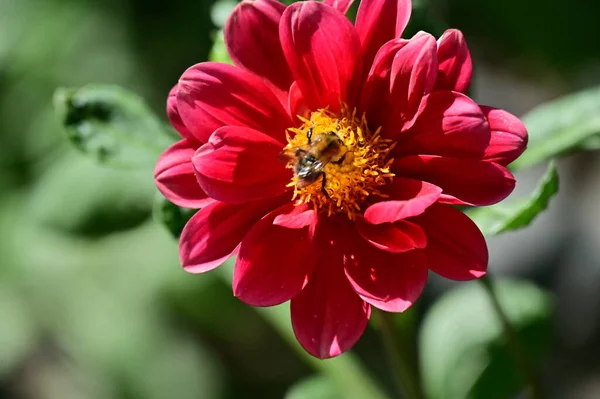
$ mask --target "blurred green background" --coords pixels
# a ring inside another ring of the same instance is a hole
[[[52,96],[57,87],[76,87],[92,82],[118,84],[140,95],[164,121],[164,104],[168,91],[188,66],[207,59],[217,31],[234,3],[199,0],[0,0],[0,398],[23,399],[128,398],[345,398],[337,389],[297,383],[326,369],[298,355],[298,345],[282,337],[267,316],[235,300],[225,279],[216,272],[200,276],[188,275],[179,267],[176,240],[151,217],[156,195],[151,169],[117,170],[100,166],[71,148],[52,107]],[[439,35],[447,26],[463,29],[475,57],[476,71],[473,96],[481,102],[522,114],[540,102],[599,83],[600,39],[600,5],[589,0],[539,1],[414,0],[415,9],[409,32],[425,29]],[[556,313],[547,321],[555,327],[550,349],[542,356],[542,378],[551,398],[600,398],[600,363],[592,353],[599,353],[600,295],[595,288],[600,281],[598,232],[568,211],[579,205],[593,210],[600,191],[594,172],[600,170],[594,153],[567,158],[560,166],[566,180],[555,211],[544,216],[532,229],[491,242],[492,272],[520,276],[536,282],[559,299]],[[378,334],[371,326],[355,349],[353,360],[360,359],[390,396],[393,388]],[[454,284],[432,277],[426,292],[413,311],[399,321],[399,331],[414,340],[420,325],[433,329],[423,316]],[[516,392],[479,393],[482,383],[465,395],[463,385],[445,396],[429,388],[431,398],[505,397]],[[432,362],[454,342],[441,342],[436,350],[420,348],[422,362]],[[521,174],[519,191],[530,192],[541,170]],[[471,320],[473,315],[456,313],[456,320]],[[416,365],[416,349],[407,354]],[[547,329],[532,338],[547,337]],[[493,372],[480,378],[495,380]],[[537,292],[522,300],[530,303]],[[470,323],[475,331],[483,327]]]

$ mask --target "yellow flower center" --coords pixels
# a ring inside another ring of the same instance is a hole
[[[388,156],[395,144],[379,136],[380,128],[373,132],[368,129],[365,116],[358,117],[355,111],[344,106],[340,114],[334,114],[325,108],[311,113],[310,119],[299,117],[303,124],[298,128],[291,128],[287,134],[287,143],[283,153],[287,155],[288,162],[287,167],[294,170],[294,175],[287,187],[294,187],[294,198],[297,204],[312,204],[315,210],[326,212],[329,217],[337,213],[345,214],[352,219],[377,197],[387,197],[380,190],[381,186],[389,184],[394,176],[389,169],[394,160]]]

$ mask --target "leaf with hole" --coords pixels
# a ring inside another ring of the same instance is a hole
[[[164,149],[170,145],[173,141],[159,119],[152,113],[140,97],[118,86],[95,84],[73,89],[58,88],[54,97],[54,105],[59,118],[72,144],[81,151],[91,156],[101,163],[121,167],[152,167]]]

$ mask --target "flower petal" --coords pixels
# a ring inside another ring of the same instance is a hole
[[[327,5],[317,2],[297,2],[288,7],[283,15],[280,26],[280,38],[284,54],[291,69],[293,76],[309,107],[314,110],[328,107],[333,112],[338,112],[342,101],[353,106],[359,80],[362,73],[362,62],[359,38],[354,27],[345,16]]]
[[[345,240],[348,229],[353,229],[352,225],[348,222],[336,228],[336,224],[325,221],[318,225],[317,234],[321,236],[319,241],[322,246],[318,251],[319,257],[314,271],[307,286],[295,297],[291,301],[291,314],[292,324],[296,337],[305,350],[314,356],[323,359],[336,356],[350,349],[358,340],[366,328],[370,313],[370,306],[361,299],[351,287],[343,271],[343,263],[349,250],[349,242]]]
[[[308,119],[309,117],[310,109],[305,100],[302,93],[298,87],[297,83],[295,81],[291,86],[289,91],[288,106],[289,114],[295,116],[300,116],[304,117]]]
[[[445,31],[438,41],[438,47],[437,54],[439,70],[435,87],[438,90],[451,90],[463,93],[467,92],[470,85],[472,73],[472,59],[464,37],[461,31],[454,29],[450,29]]]
[[[217,267],[234,254],[238,246],[251,227],[266,214],[281,204],[285,199],[278,198],[270,201],[261,201],[238,205],[227,204],[219,202],[215,202],[197,212],[188,222],[182,232],[179,245],[181,263],[186,271],[192,273],[202,273],[213,269]]]
[[[400,38],[410,18],[412,7],[412,0],[362,0],[359,6],[356,19],[356,28],[358,32],[365,57],[365,65],[370,65],[379,49],[387,42],[393,39]]]
[[[294,229],[300,229],[308,226],[312,229],[316,224],[316,212],[314,209],[310,208],[308,204],[301,204],[294,206],[286,212],[282,211],[274,218],[273,224],[284,227]],[[311,231],[311,237],[313,232],[315,231]]]
[[[364,213],[364,217],[366,221],[372,224],[392,223],[409,217],[418,215],[424,212],[427,208],[438,200],[442,192],[442,189],[432,184],[418,180],[411,179],[400,177],[395,177],[386,194],[390,195],[391,200],[382,201],[369,206]]]
[[[156,184],[159,190],[168,200],[177,205],[188,208],[201,208],[215,201],[207,195],[201,188],[196,179],[192,162],[192,158],[198,144],[188,139],[184,139],[168,147],[158,160],[156,165],[154,174]]]
[[[182,137],[190,139],[195,139],[193,135],[185,125],[182,120],[179,114],[177,107],[177,100],[176,98],[178,90],[178,85],[175,85],[170,91],[168,97],[166,107],[167,116],[171,124]]]
[[[422,155],[399,158],[395,162],[392,169],[398,176],[405,176],[429,182],[443,189],[441,201],[453,204],[482,206],[496,203],[507,197],[513,190],[515,186],[515,180],[511,173],[504,167],[495,163],[478,160]]]
[[[476,225],[462,212],[450,206],[436,203],[423,214],[417,217],[413,221],[419,224],[426,232],[428,239],[428,244],[425,250],[428,260],[429,268],[436,273],[449,279],[462,281],[481,277],[486,273],[488,262],[488,251],[484,237]]]
[[[278,96],[283,98],[284,102],[287,102],[287,93],[293,81],[290,70],[284,57],[279,38],[279,23],[286,6],[275,0],[257,0],[252,2],[244,1],[238,4],[226,22],[224,29],[225,41],[229,55],[234,63],[251,71],[265,80]]]
[[[376,55],[370,70],[367,76],[360,95],[359,107],[360,113],[364,113],[369,117],[369,121],[372,126],[381,126],[382,122],[385,118],[387,107],[384,106],[389,103],[391,66],[396,55],[400,49],[407,45],[410,41],[403,39],[395,39],[384,44],[379,50]]]
[[[392,106],[389,111],[388,117],[383,127],[384,134],[388,136],[407,128],[419,109],[423,97],[432,91],[437,75],[436,41],[434,37],[429,34],[419,32],[412,38],[408,44],[399,50],[392,64],[390,83],[391,102]]]
[[[398,136],[399,143],[393,156],[404,155],[437,155],[459,157],[481,158],[489,144],[490,138],[490,129],[487,121],[479,106],[468,97],[460,93],[445,90],[434,92],[425,97],[421,109],[414,125],[406,132]]]
[[[192,159],[193,164],[199,184],[211,197],[219,201],[233,203],[240,203],[277,196],[287,191],[286,184],[291,179],[291,173],[277,158],[284,145],[263,133],[246,127],[226,126],[215,131],[208,142],[198,149]]]
[[[300,292],[306,285],[316,263],[316,254],[312,244],[308,227],[300,228],[286,228],[273,223],[275,218],[282,212],[290,212],[294,205],[287,204],[271,213],[256,223],[243,240],[236,263],[233,276],[233,287],[234,295],[244,302],[254,306],[274,306],[289,300]]]
[[[420,226],[410,222],[402,220],[392,223],[387,223],[374,225],[367,222],[361,218],[357,218],[355,222],[359,234],[368,242],[378,249],[392,253],[400,253],[412,250],[426,247],[427,243],[427,238]]]
[[[356,256],[348,260],[345,267],[345,272],[354,290],[368,303],[382,310],[390,312],[402,312],[409,308],[420,296],[426,284],[428,272],[426,258],[422,250],[414,250],[398,254],[388,253],[358,242]]]
[[[336,9],[342,13],[342,14],[346,14],[354,1],[355,0],[324,0],[323,3],[328,5]]]
[[[291,120],[275,95],[256,75],[237,67],[231,65],[212,62],[206,62],[192,66],[184,72],[179,81],[179,89],[177,95],[177,104],[180,116],[188,129],[202,142],[208,142],[210,135],[219,127],[230,125],[248,127],[259,130],[285,144],[285,130],[292,124]]]
[[[504,166],[509,164],[520,156],[525,151],[528,141],[528,133],[523,123],[515,116],[503,110],[485,106],[481,106],[481,109],[487,118],[491,129],[491,140],[484,156],[485,160],[492,161]]]

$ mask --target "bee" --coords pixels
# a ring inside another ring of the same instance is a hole
[[[341,138],[333,131],[317,134],[313,139],[314,129],[312,126],[307,132],[307,145],[301,147],[297,147],[294,151],[284,151],[281,155],[283,159],[288,161],[295,160],[294,168],[294,172],[298,179],[297,184],[297,188],[303,188],[312,184],[321,179],[321,190],[326,197],[330,198],[326,190],[326,179],[325,168],[329,163],[336,164],[340,164],[344,161],[347,151],[342,154],[345,148]]]

